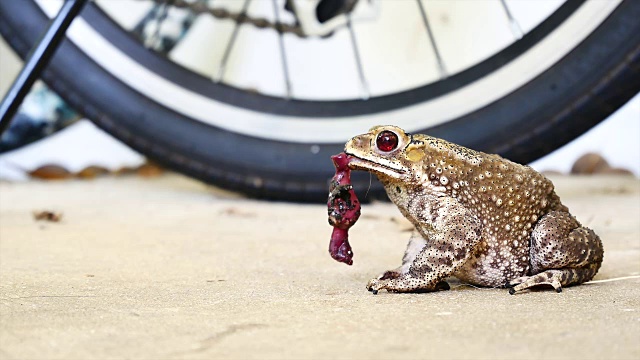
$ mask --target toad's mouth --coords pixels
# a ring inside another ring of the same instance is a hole
[[[396,179],[400,179],[406,176],[408,170],[391,162],[383,163],[374,162],[370,160],[356,156],[356,155],[346,152],[346,153],[350,158],[348,165],[350,169],[357,170],[361,170],[368,171],[372,172],[376,174],[382,174]]]

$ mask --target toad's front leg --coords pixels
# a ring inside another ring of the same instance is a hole
[[[425,219],[424,223],[419,221],[422,225],[418,228],[419,232],[412,235],[403,260],[403,265],[396,269],[384,273],[367,284],[367,289],[375,294],[380,290],[384,289],[390,292],[425,292],[448,289],[448,285],[444,280],[464,264],[471,255],[473,249],[480,239],[481,233],[481,222],[453,198],[441,198],[436,206],[429,209],[417,209],[413,212],[418,219]]]
[[[373,289],[379,287],[384,288],[382,284],[386,280],[401,278],[405,274],[407,274],[417,255],[420,253],[427,243],[418,230],[414,230],[408,243],[407,248],[403,257],[403,261],[402,265],[394,269],[386,271],[381,274],[376,278],[369,281],[366,287],[376,295],[378,291]],[[449,286],[446,281],[442,281],[436,285],[436,290],[449,290]]]

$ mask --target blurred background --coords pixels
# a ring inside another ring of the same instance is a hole
[[[212,34],[220,38],[231,38],[235,24],[231,21],[218,21],[206,16],[195,19],[190,30],[168,55],[175,62],[193,71],[237,87],[275,96],[317,100],[355,98],[388,94],[438,80],[443,70],[434,56],[422,19],[417,15],[414,1],[382,1],[373,8],[360,12],[362,18],[353,22],[361,59],[361,70],[353,59],[353,51],[348,31],[337,31],[329,37],[302,38],[287,33],[285,37],[290,85],[282,80],[284,75],[276,32],[244,25],[225,61],[228,42],[207,40]],[[429,19],[447,74],[460,71],[493,54],[513,42],[518,32],[527,33],[561,5],[563,0],[507,0],[511,16],[517,20],[517,30],[504,12],[503,4],[496,0],[435,0],[422,2],[428,6]],[[44,139],[0,154],[0,178],[6,180],[23,180],[29,178],[28,173],[44,165],[54,164],[74,173],[91,166],[99,166],[113,171],[125,167],[137,167],[145,162],[144,156],[127,147],[86,120],[67,114],[70,125]],[[538,170],[568,172],[578,158],[587,153],[599,153],[612,167],[625,168],[640,177],[640,96],[636,96],[603,122],[569,144],[530,164]],[[103,9],[125,28],[134,29],[149,12],[154,2],[120,0],[98,2]],[[0,94],[5,94],[22,65],[21,61],[2,38],[0,44]],[[38,83],[21,112],[46,119],[55,98],[38,96],[47,90],[42,83]],[[274,20],[272,2],[255,0],[248,9],[249,16]],[[231,12],[242,11],[243,1],[221,0],[214,3]],[[162,30],[170,34],[181,32],[168,21]],[[283,22],[293,22],[293,14],[283,10],[280,14]],[[184,14],[174,10],[165,15],[184,20]],[[50,6],[52,13],[60,4],[56,1],[49,1],[44,7]],[[357,76],[359,70],[367,74],[366,82]]]

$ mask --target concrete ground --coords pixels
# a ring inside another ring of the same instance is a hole
[[[318,358],[389,359],[445,358],[466,359],[640,359],[640,180],[627,177],[553,177],[561,197],[579,219],[600,234],[605,246],[605,261],[593,283],[565,289],[563,293],[536,291],[510,296],[505,289],[480,289],[453,282],[451,291],[425,294],[394,294],[382,292],[375,297],[364,289],[369,278],[400,263],[407,236],[407,225],[393,205],[382,203],[364,205],[362,217],[350,233],[355,255],[353,267],[332,261],[327,251],[330,233],[325,206],[262,202],[240,198],[174,174],[153,179],[109,178],[88,181],[0,183],[0,359],[314,359]],[[34,221],[32,211],[51,210],[64,213],[60,223]]]

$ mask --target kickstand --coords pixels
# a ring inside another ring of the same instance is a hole
[[[88,0],[66,0],[57,15],[50,23],[48,28],[31,51],[26,60],[24,66],[0,104],[0,136],[6,130],[19,107],[35,81],[39,78],[42,71],[47,65],[64,37],[67,29],[73,20],[80,12]]]

